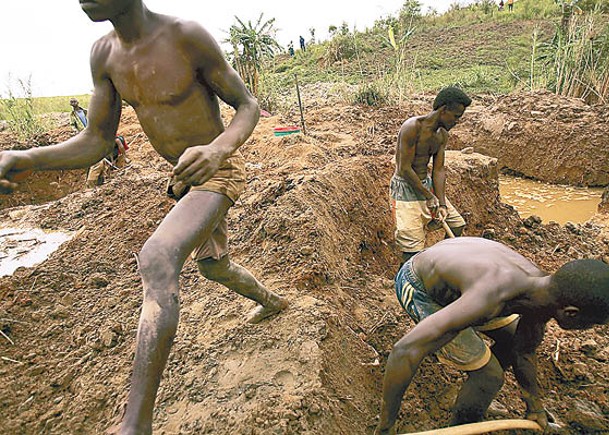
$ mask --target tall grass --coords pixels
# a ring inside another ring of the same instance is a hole
[[[87,108],[89,106],[91,95],[85,94],[81,95],[60,96],[48,97],[35,97],[35,108],[37,114],[64,112],[64,113],[71,112],[72,108],[69,103],[70,98],[75,97],[79,102],[80,106]]]
[[[48,130],[49,126],[46,122],[37,115],[36,106],[36,100],[33,96],[32,91],[31,77],[26,80],[21,79],[17,79],[18,91],[14,87],[15,85],[9,82],[7,93],[9,97],[0,100],[0,117],[8,122],[9,129],[23,142],[36,142],[36,137]]]
[[[544,46],[544,52],[541,57],[552,71],[550,86],[555,93],[566,96],[581,98],[590,103],[600,102],[605,103],[609,102],[609,24],[607,16],[597,11],[581,15],[573,15],[565,29],[557,28],[555,38]]]

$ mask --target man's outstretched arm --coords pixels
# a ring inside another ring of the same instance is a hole
[[[109,78],[105,75],[103,66],[106,48],[99,41],[92,50],[91,65],[93,75],[94,91],[90,105],[88,126],[76,136],[60,144],[51,146],[33,148],[23,151],[5,151],[0,153],[0,190],[6,192],[17,187],[12,178],[20,172],[31,170],[48,170],[85,168],[100,160],[111,151],[121,112],[121,101]]]

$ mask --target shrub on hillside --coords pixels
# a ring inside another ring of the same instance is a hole
[[[367,83],[359,86],[354,96],[354,104],[358,104],[370,106],[379,106],[387,102],[387,97],[386,93],[381,90],[377,84],[373,83]]]

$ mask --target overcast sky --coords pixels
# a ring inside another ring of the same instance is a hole
[[[27,79],[30,75],[34,96],[78,95],[91,92],[92,86],[89,70],[89,59],[90,47],[95,40],[112,29],[110,23],[92,23],[82,11],[77,0],[2,0],[0,19],[0,44],[1,49],[0,76],[0,96],[6,96],[8,87],[16,91],[15,79]],[[316,38],[326,39],[329,25],[339,26],[343,21],[360,30],[372,25],[376,19],[394,14],[400,9],[404,0],[379,0],[365,1],[343,0],[267,1],[239,0],[218,1],[192,0],[146,0],[147,7],[153,11],[195,20],[207,28],[219,42],[227,37],[225,31],[235,22],[234,15],[242,19],[255,21],[262,12],[265,19],[276,18],[277,38],[284,47],[292,39],[297,48],[299,34],[309,39],[309,28],[316,28]],[[422,0],[424,13],[430,6],[441,12],[447,9],[455,0]],[[459,0],[463,4],[469,0]]]

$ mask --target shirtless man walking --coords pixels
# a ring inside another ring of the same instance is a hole
[[[395,434],[395,426],[403,396],[424,357],[435,352],[440,360],[468,373],[468,378],[461,388],[454,406],[451,425],[480,421],[503,384],[504,371],[511,366],[522,390],[528,417],[545,428],[548,423],[538,387],[536,373],[536,349],[542,341],[546,323],[553,317],[562,329],[586,329],[609,322],[609,265],[597,260],[577,260],[564,264],[554,275],[544,272],[520,254],[497,242],[475,237],[464,237],[440,242],[413,257],[404,264],[396,277],[395,284],[398,301],[417,325],[396,343],[388,359],[385,373],[380,419],[376,434]],[[490,349],[478,334],[483,333],[495,341]]]
[[[405,121],[399,130],[396,154],[396,170],[391,180],[390,189],[391,203],[396,222],[396,241],[401,251],[404,262],[424,248],[425,240],[425,229],[444,219],[456,236],[461,235],[466,222],[445,197],[446,174],[445,165],[445,150],[448,138],[448,131],[455,126],[471,102],[470,98],[458,88],[449,87],[441,90],[436,97],[433,104],[433,111],[426,115],[411,118]],[[428,164],[433,157],[431,177],[428,171]]]
[[[0,153],[0,188],[5,194],[16,188],[16,181],[32,170],[47,170],[85,168],[98,161],[112,151],[121,112],[121,99],[126,100],[135,110],[142,127],[156,151],[175,167],[168,192],[179,200],[139,252],[139,267],[144,289],[144,299],[137,335],[135,361],[126,411],[120,430],[121,434],[151,434],[153,409],[158,387],[176,331],[179,316],[178,277],[185,261],[192,252],[204,277],[220,283],[260,304],[247,320],[255,323],[286,308],[286,300],[267,289],[245,269],[230,260],[228,256],[226,214],[245,187],[244,161],[238,149],[251,134],[259,118],[259,107],[234,70],[227,63],[220,48],[208,32],[196,23],[150,12],[141,0],[80,0],[81,8],[93,22],[110,21],[115,29],[95,43],[90,54],[94,91],[89,107],[87,127],[76,136],[58,145]],[[237,110],[229,126],[225,130],[220,114],[218,96]]]

